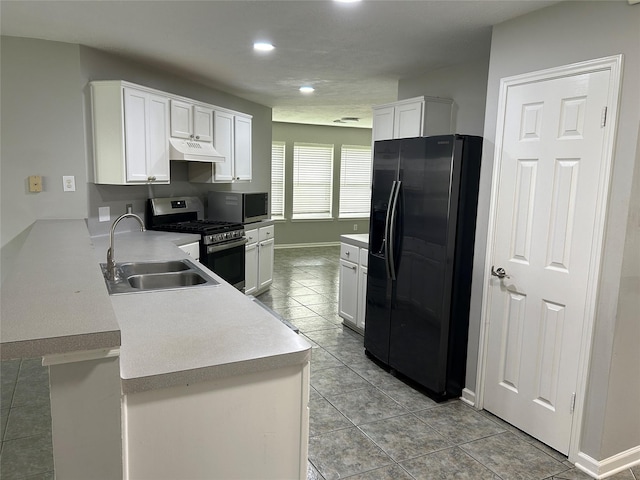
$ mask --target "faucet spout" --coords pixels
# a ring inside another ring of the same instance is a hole
[[[114,281],[118,279],[114,250],[114,232],[119,222],[125,218],[133,218],[137,220],[140,226],[140,231],[145,232],[144,222],[139,216],[129,211],[128,212],[119,216],[113,223],[110,230],[110,243],[107,252],[107,275],[109,280]]]

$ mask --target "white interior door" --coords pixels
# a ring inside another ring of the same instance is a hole
[[[512,85],[506,93],[501,145],[495,145],[500,157],[496,199],[494,203],[492,262],[496,269],[503,268],[508,278],[491,277],[486,298],[486,318],[488,322],[484,388],[484,408],[565,454],[569,452],[582,334],[587,314],[590,272],[593,268],[597,206],[604,201],[599,195],[607,127],[604,122],[609,92],[610,71],[606,70]]]

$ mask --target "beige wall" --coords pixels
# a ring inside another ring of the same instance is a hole
[[[329,220],[299,221],[291,221],[292,199],[293,147],[294,142],[329,144],[334,144],[334,176],[333,183],[334,187],[333,202],[334,216],[337,218],[339,195],[340,150],[342,145],[371,145],[371,129],[280,123],[273,123],[273,141],[285,142],[285,216],[287,220],[277,222],[275,227],[276,245],[281,245],[338,242],[341,234],[368,233],[369,225],[368,219],[358,219],[340,220],[336,218]],[[358,226],[354,233],[354,224]]]
[[[638,315],[638,286],[640,282],[640,267],[637,253],[640,249],[639,221],[638,154],[640,112],[640,6],[631,6],[626,2],[593,1],[589,2],[566,2],[517,18],[494,27],[489,72],[484,134],[485,140],[478,219],[471,322],[478,322],[484,281],[483,269],[486,240],[493,156],[500,78],[612,55],[624,54],[624,62],[620,108],[607,213],[604,250],[598,291],[596,316],[580,450],[596,460],[603,460],[623,451],[640,446],[640,359]],[[472,369],[467,376],[467,386],[475,390],[475,373]]]

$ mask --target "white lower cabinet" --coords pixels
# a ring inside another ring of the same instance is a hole
[[[254,295],[260,293],[269,288],[273,281],[273,272],[274,250],[275,243],[274,234],[274,225],[244,231],[248,242],[245,248],[245,294],[250,295]]]
[[[193,243],[183,244],[185,245],[180,245],[179,248],[190,256],[193,260],[198,261],[199,261],[200,251],[199,246],[199,242],[191,242]]]
[[[358,264],[342,259],[341,258],[340,263],[339,279],[340,283],[338,308],[339,306],[339,315],[344,319],[345,323],[349,323],[351,326],[355,326],[356,322],[358,302],[357,303],[358,289]]]
[[[364,332],[366,304],[367,270],[367,260],[368,250],[350,244],[342,243],[339,274],[339,289],[338,310],[339,316],[343,317],[343,324],[355,330],[360,333]]]
[[[125,429],[123,433],[124,459],[124,475],[99,477],[110,478],[167,480],[184,479],[242,479],[246,480],[287,479],[303,480],[307,478],[309,422],[308,406],[309,396],[309,362],[304,364],[274,368],[270,370],[193,382],[182,386],[175,386],[123,395],[122,406]],[[82,476],[70,476],[65,478],[97,478],[88,475]]]

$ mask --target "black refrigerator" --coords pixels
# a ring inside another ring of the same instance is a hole
[[[473,254],[482,141],[480,137],[461,135],[447,135],[380,141],[375,142],[373,167],[364,345],[367,354],[385,367],[416,383],[427,394],[438,401],[460,396],[464,386]]]

